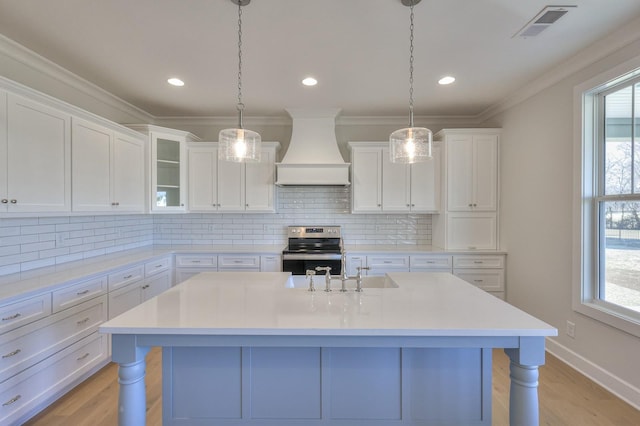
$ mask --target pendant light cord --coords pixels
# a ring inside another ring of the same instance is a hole
[[[244,105],[242,102],[242,1],[238,1],[238,100],[237,109],[239,113],[239,128],[242,129],[243,127],[243,115]]]
[[[409,102],[410,122],[409,127],[414,127],[413,110],[413,72],[414,58],[413,54],[414,48],[413,44],[414,38],[414,4],[413,0],[412,0],[410,6],[410,44],[409,75]]]

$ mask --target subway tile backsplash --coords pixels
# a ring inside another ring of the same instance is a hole
[[[204,245],[221,244],[229,245],[252,244],[286,244],[286,226],[291,225],[341,225],[345,244],[396,245],[431,245],[431,214],[350,214],[350,188],[336,187],[277,187],[278,213],[272,214],[191,213],[183,214],[78,216],[0,219],[0,276],[63,263],[153,244],[200,244]]]

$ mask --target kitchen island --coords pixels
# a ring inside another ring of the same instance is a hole
[[[144,357],[151,346],[163,346],[163,424],[270,425],[426,425],[491,424],[491,348],[504,348],[511,360],[510,420],[512,425],[538,425],[537,366],[544,364],[544,338],[558,334],[557,330],[448,273],[391,273],[384,282],[364,282],[364,292],[354,292],[355,282],[348,282],[349,292],[339,292],[340,281],[333,281],[333,292],[325,293],[323,279],[316,276],[316,293],[292,281],[287,273],[217,273],[202,273],[100,326],[100,331],[113,334],[113,360],[119,364],[120,393],[119,420],[121,425],[145,425]]]

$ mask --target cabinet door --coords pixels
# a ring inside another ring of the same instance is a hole
[[[138,305],[142,302],[142,294],[141,283],[137,282],[109,293],[109,302],[108,304],[109,320],[121,314]]]
[[[346,261],[347,263],[346,267],[348,276],[356,276],[358,267],[364,267],[366,264],[366,257],[359,255],[351,256],[353,255],[347,255]],[[362,271],[365,276],[367,271]]]
[[[473,197],[473,140],[471,135],[452,135],[446,138],[447,159],[448,211],[472,211]]]
[[[7,93],[0,90],[0,212],[7,212],[9,201],[7,175],[7,127]]]
[[[434,145],[432,151],[433,159],[426,162],[411,164],[411,210],[415,212],[438,212],[440,208],[440,173],[441,149],[439,145]]]
[[[166,271],[166,272],[159,274],[145,280],[145,283],[142,287],[143,294],[142,295],[142,301],[146,301],[160,294],[171,287],[171,271]]]
[[[474,175],[473,179],[474,185],[474,204],[473,209],[476,211],[495,211],[497,207],[497,198],[498,152],[498,140],[496,135],[478,135],[474,137]]]
[[[112,198],[116,204],[117,211],[138,212],[145,212],[145,145],[143,140],[132,138],[122,134],[116,133],[114,137],[112,161],[112,183],[113,193]]]
[[[113,203],[110,178],[111,174],[111,149],[113,137],[112,131],[102,126],[88,121],[73,117],[72,122],[72,173],[73,211],[107,211],[112,209]]]
[[[7,176],[9,192],[9,211],[20,212],[62,212],[71,211],[71,116],[55,109],[13,94],[8,94],[8,149]]]
[[[382,210],[382,195],[381,191],[382,187],[382,150],[378,148],[358,148],[352,150],[352,212],[378,212]]]
[[[218,193],[219,211],[245,211],[245,187],[244,168],[242,163],[223,161],[218,161]]]
[[[450,214],[447,220],[447,231],[448,249],[488,249],[495,250],[497,247],[497,218],[495,213],[489,213],[480,212],[476,213],[464,213]]]
[[[389,156],[389,150],[385,148],[382,151],[382,210],[386,212],[406,212],[411,210],[410,187],[410,165],[401,163],[391,163]]]
[[[190,147],[188,150],[188,166],[189,170],[188,189],[189,192],[188,203],[190,211],[216,211],[219,205],[217,195],[217,161],[218,149],[211,147]]]
[[[260,259],[260,272],[282,272],[282,263],[281,256],[277,255],[263,255]]]
[[[258,163],[245,163],[245,207],[246,211],[266,212],[275,212],[274,195],[275,167],[275,150],[269,149],[263,149],[261,153],[261,161]]]
[[[151,211],[185,211],[185,203],[184,184],[186,180],[185,168],[183,163],[185,160],[185,146],[184,141],[172,135],[155,132],[151,132],[152,166],[152,188]]]

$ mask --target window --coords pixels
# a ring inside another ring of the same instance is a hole
[[[574,247],[580,255],[580,264],[577,270],[574,289],[574,309],[631,333],[640,336],[640,68],[619,77],[611,78],[605,74],[576,88],[576,105],[582,112],[578,125],[580,161],[580,191],[577,198],[580,229],[575,232]]]

